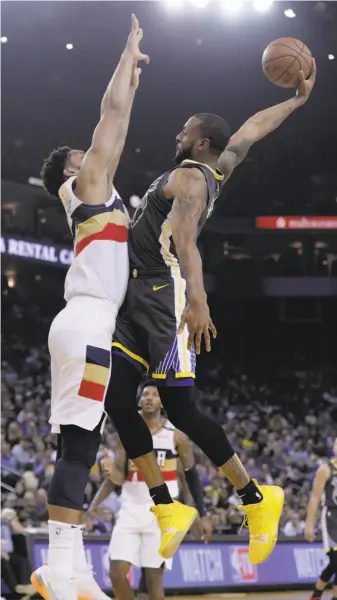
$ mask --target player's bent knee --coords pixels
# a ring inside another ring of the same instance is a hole
[[[110,577],[113,584],[121,580],[122,579],[124,580],[127,576],[128,572],[130,568],[130,564],[128,562],[122,561],[111,560],[110,563]]]
[[[78,462],[69,462],[62,458],[56,463],[48,494],[48,503],[51,505],[78,511],[83,511],[83,506],[84,493],[89,477],[90,469],[82,463]]]
[[[61,426],[61,457],[56,463],[48,494],[48,504],[72,510],[83,511],[83,503],[84,491],[88,481],[90,470],[95,463],[101,437],[98,425],[92,432],[73,425]]]
[[[80,463],[90,470],[95,463],[97,454],[101,440],[100,427],[100,423],[95,429],[91,431],[72,425],[61,426],[62,448],[62,457],[66,462]]]

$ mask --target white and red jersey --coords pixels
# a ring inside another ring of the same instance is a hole
[[[67,302],[74,296],[88,296],[110,301],[119,308],[124,300],[129,276],[128,245],[128,219],[126,210],[120,197],[114,187],[109,201],[99,205],[91,205],[85,204],[78,199],[74,193],[76,177],[71,177],[60,187],[59,196],[65,209],[69,226],[74,239],[74,258],[66,276],[64,297]]]
[[[163,426],[156,433],[152,434],[154,451],[165,482],[167,484],[170,494],[173,499],[177,498],[179,494],[179,490],[177,468],[177,460],[178,456],[175,441],[175,428],[169,421],[165,421]],[[121,502],[131,502],[137,504],[153,504],[148,487],[143,477],[133,462],[128,460],[126,480],[122,487]]]

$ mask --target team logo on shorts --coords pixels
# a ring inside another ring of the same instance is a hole
[[[230,546],[230,561],[232,572],[232,577],[234,582],[239,583],[249,583],[258,581],[258,576],[257,569],[256,565],[252,565],[249,561],[248,556],[248,548],[241,546]]]

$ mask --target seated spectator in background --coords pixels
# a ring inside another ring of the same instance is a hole
[[[22,467],[27,464],[31,460],[32,456],[31,447],[31,441],[26,437],[22,437],[18,443],[13,446],[12,451],[12,455],[15,460],[18,467]]]
[[[15,469],[16,465],[16,461],[12,455],[10,446],[6,441],[2,440],[1,443],[1,470],[6,470],[3,468],[7,467],[10,469]]]
[[[28,599],[36,593],[35,589],[30,583],[31,567],[27,558],[20,550],[25,549],[25,544],[20,544],[18,538],[25,534],[25,530],[18,520],[16,513],[13,509],[6,508],[1,511],[1,576],[11,593],[23,596]]]
[[[23,433],[18,423],[14,420],[9,423],[9,424],[7,428],[6,435],[6,437],[7,441],[12,448],[19,443],[22,437],[23,437]],[[10,411],[8,406],[6,407],[4,401],[3,403],[2,401],[2,409],[6,415],[6,408],[7,408],[7,414],[9,413],[10,415]]]
[[[289,519],[286,523],[282,530],[283,534],[288,537],[295,537],[303,534],[305,529],[305,521],[300,519],[300,515],[296,511],[292,511]]]

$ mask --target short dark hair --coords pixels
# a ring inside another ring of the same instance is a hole
[[[155,387],[157,390],[158,388],[156,381],[150,378],[146,378],[139,386],[137,392],[137,396],[138,402],[146,388],[151,387]]]
[[[45,160],[42,167],[41,176],[44,188],[51,196],[58,197],[58,192],[62,184],[65,180],[64,174],[63,172],[67,161],[68,155],[71,149],[67,146],[63,146],[53,150]]]
[[[229,125],[223,118],[211,113],[199,113],[194,116],[201,121],[200,126],[202,137],[208,138],[210,141],[210,148],[213,153],[220,155],[225,149],[229,141],[231,134]]]

